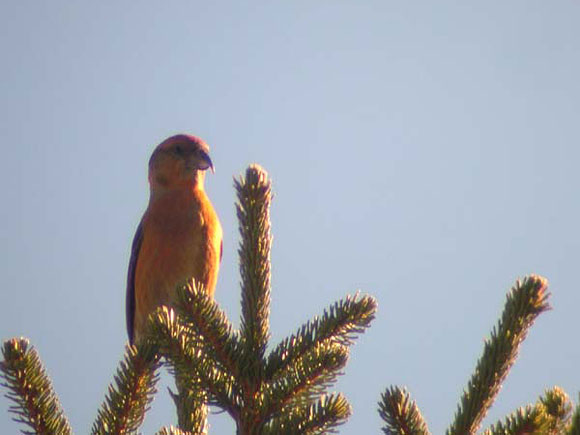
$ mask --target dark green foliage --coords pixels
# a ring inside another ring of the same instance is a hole
[[[162,354],[168,357],[177,380],[178,394],[172,395],[177,408],[179,427],[183,430],[189,430],[195,433],[207,432],[203,428],[207,426],[207,408],[203,403],[220,401],[228,411],[233,412],[233,401],[238,400],[227,392],[231,389],[231,384],[223,385],[224,377],[220,376],[221,368],[237,374],[238,366],[235,361],[239,347],[238,333],[234,330],[225,315],[203,289],[191,282],[178,290],[183,305],[179,311],[184,323],[193,326],[189,329],[174,321],[174,313],[164,307],[157,312],[151,328],[161,334],[156,337],[162,344]],[[208,397],[205,392],[200,377],[213,386],[214,396]],[[198,376],[191,376],[194,366],[193,359],[201,363],[197,371],[202,373]],[[218,349],[211,359],[207,359],[208,352]],[[175,341],[167,341],[168,337],[179,338],[179,347]],[[200,347],[207,351],[202,354],[194,351]],[[215,382],[211,380],[213,375],[219,376]]]
[[[137,431],[141,424],[156,391],[155,387],[158,380],[158,370],[160,366],[160,359],[158,355],[156,346],[147,345],[127,346],[125,356],[118,369],[114,381],[109,387],[107,396],[98,413],[97,419],[93,425],[91,433],[96,435],[115,434],[131,434]]]
[[[541,411],[536,407],[529,405],[527,407],[519,409],[511,414],[502,422],[498,422],[484,432],[484,435],[508,435],[541,434],[544,427],[544,420],[541,415]]]
[[[493,328],[490,338],[486,340],[482,357],[478,360],[475,371],[463,395],[453,423],[447,431],[447,435],[458,435],[475,434],[487,412],[499,392],[501,386],[517,357],[519,348],[536,318],[543,312],[551,308],[548,303],[547,281],[541,277],[532,275],[517,282],[508,294],[503,312],[497,327]],[[529,435],[533,434],[544,435],[561,434],[575,430],[574,420],[580,420],[579,411],[571,418],[572,406],[566,394],[556,386],[544,394],[535,405],[520,409],[510,415],[502,422],[497,423],[485,431],[485,435]],[[382,394],[382,399],[379,403],[379,414],[386,424],[383,430],[386,434],[429,434],[427,426],[416,404],[410,400],[409,393],[396,387],[392,387]]]
[[[349,403],[343,395],[339,393],[338,394],[324,395],[314,402],[300,406],[295,406],[283,413],[270,419],[261,429],[260,435],[271,435],[282,434],[286,435],[303,434],[317,434],[334,433],[337,426],[345,422],[352,412]]]
[[[379,413],[381,417],[386,423],[382,430],[387,435],[428,435],[429,433],[427,426],[415,402],[411,400],[410,395],[405,389],[402,390],[395,386],[390,386],[381,396],[381,400],[379,403]]]
[[[540,397],[534,406],[530,405],[524,408],[519,409],[507,417],[504,422],[498,422],[490,428],[485,431],[483,435],[522,435],[526,434],[547,435],[559,435],[565,433],[571,419],[572,405],[567,395],[559,388],[559,387],[555,387],[546,391],[544,396]]]
[[[181,430],[181,429],[171,426],[169,427],[165,427],[156,433],[156,435],[194,435],[194,433],[186,431]]]
[[[546,391],[545,395],[541,397],[536,404],[536,408],[538,408],[543,418],[544,424],[544,431],[543,433],[556,435],[564,433],[571,420],[573,406],[569,398],[565,392],[557,386],[551,389]]]
[[[570,425],[567,429],[567,435],[580,435],[580,394],[579,397],[578,403],[574,412],[571,418]]]
[[[72,433],[69,423],[64,414],[58,399],[53,390],[51,382],[44,369],[36,351],[29,343],[28,339],[20,338],[16,338],[5,341],[2,350],[4,359],[0,364],[1,376],[3,380],[2,385],[8,389],[6,396],[15,404],[8,409],[15,415],[14,420],[30,427],[33,431],[21,430],[25,434],[63,435]]]
[[[189,372],[182,372],[179,367],[175,367],[174,373],[178,390],[178,393],[173,393],[170,389],[169,392],[176,407],[178,419],[178,426],[180,430],[197,434],[205,434],[208,430],[208,423],[207,419],[209,411],[207,404],[208,400],[206,393],[203,391],[197,379],[192,379]]]
[[[550,308],[548,302],[547,281],[541,277],[533,275],[516,282],[516,284],[508,294],[504,310],[496,328],[492,330],[490,338],[486,340],[482,357],[478,361],[475,371],[463,395],[452,425],[446,432],[450,435],[461,435],[475,433],[500,390],[501,386],[517,357],[519,347],[538,315]]]
[[[177,290],[181,303],[178,309],[181,320],[180,324],[190,326],[177,329],[174,333],[186,339],[192,348],[202,348],[206,351],[216,349],[215,358],[212,364],[220,368],[231,371],[237,376],[237,372],[239,364],[237,360],[241,351],[241,344],[238,331],[234,329],[228,318],[211,297],[202,288],[192,281],[185,286]],[[161,309],[169,323],[176,323],[169,310]]]
[[[360,297],[356,295],[347,297],[337,302],[324,311],[321,317],[317,317],[304,325],[295,333],[281,342],[268,357],[266,365],[266,379],[276,378],[276,374],[284,370],[285,366],[291,364],[303,355],[308,350],[320,343],[331,341],[340,343],[346,346],[352,344],[356,335],[362,333],[370,324],[373,319],[376,308],[376,300],[369,296]]]
[[[580,394],[578,397],[578,403],[576,406],[576,410],[575,408],[574,413],[570,419],[570,425],[567,430],[566,433],[568,435],[580,435]]]
[[[275,380],[263,383],[259,392],[261,397],[260,406],[264,407],[266,415],[273,415],[298,405],[312,402],[322,395],[335,381],[341,369],[346,365],[348,358],[348,348],[339,344],[330,343],[318,346],[305,354]]]
[[[234,182],[238,197],[236,207],[241,239],[239,250],[242,299],[241,335],[244,342],[244,356],[247,366],[243,373],[249,373],[252,377],[261,376],[260,370],[263,365],[263,358],[269,337],[270,285],[271,276],[270,269],[270,253],[272,242],[270,226],[271,183],[266,172],[256,165],[251,165],[246,172],[246,177]]]
[[[294,408],[304,409],[300,414],[293,413],[292,420],[295,424],[299,415],[312,416],[313,433],[317,433],[315,428],[328,428],[344,420],[350,412],[348,407],[338,406],[342,400],[319,400],[328,387],[333,384],[348,359],[348,349],[343,340],[331,336],[325,340],[312,340],[311,346],[299,354],[294,352],[292,363],[276,365],[282,368],[270,379],[261,383],[248,377],[236,377],[235,373],[243,371],[241,355],[242,351],[237,332],[233,330],[214,301],[192,283],[180,290],[182,304],[178,305],[179,313],[184,313],[189,304],[197,305],[190,312],[205,312],[204,316],[194,323],[189,323],[186,316],[176,316],[171,309],[163,308],[157,311],[151,331],[160,345],[160,352],[167,357],[174,371],[189,371],[191,382],[197,382],[208,393],[209,403],[226,410],[242,428],[244,419],[265,424],[274,418],[279,419],[278,414],[290,413]],[[359,309],[359,316],[350,312],[350,320],[342,322],[346,331],[362,330],[377,307],[371,303],[372,299],[366,297],[360,300],[356,298],[346,298],[352,302],[349,306]],[[324,320],[317,320],[323,327],[328,328],[325,322],[333,321],[335,317],[323,316]],[[257,392],[248,401],[245,389]],[[209,331],[212,341],[200,331]],[[334,421],[325,421],[321,419],[330,417]],[[366,306],[367,310],[360,310],[360,305]],[[312,403],[318,403],[317,407],[311,408]],[[236,367],[230,371],[230,364]]]
[[[178,321],[172,310],[162,307],[155,315],[151,330],[158,339],[160,346],[160,351],[167,359],[173,372],[189,373],[189,381],[197,388],[201,386],[209,395],[209,403],[223,408],[233,416],[238,414],[239,405],[241,401],[240,394],[235,383],[235,378],[222,369],[216,362],[217,358],[211,358],[209,354],[214,354],[212,348],[203,350],[204,345],[198,344],[201,339],[201,335],[196,335],[193,328],[189,330],[183,326],[184,322]],[[191,287],[192,291],[191,295],[197,294],[201,300],[216,304],[202,292],[196,292],[195,287]]]

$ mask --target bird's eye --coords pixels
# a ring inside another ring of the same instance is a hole
[[[177,154],[181,154],[183,153],[183,149],[180,145],[176,145],[178,146],[175,146],[175,151]]]

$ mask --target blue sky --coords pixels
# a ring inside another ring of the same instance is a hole
[[[534,271],[549,278],[553,310],[538,319],[487,420],[488,424],[538,397],[544,389],[559,384],[576,400],[580,389],[578,327],[579,181],[580,50],[579,3],[571,1],[549,2],[523,0],[508,2],[280,1],[224,2],[2,2],[0,17],[1,78],[0,241],[0,337],[28,336],[39,351],[76,433],[87,433],[121,357],[125,340],[125,280],[131,240],[148,198],[146,164],[155,144],[178,131],[199,135],[209,142],[217,173],[207,177],[207,189],[224,227],[224,258],[215,298],[234,322],[239,325],[238,240],[232,180],[254,161],[267,168],[274,182],[272,326],[273,345],[335,301],[358,289],[379,299],[379,312],[372,326],[354,346],[347,369],[335,388],[348,396],[355,412],[340,433],[379,433],[381,422],[375,408],[381,392],[391,384],[408,386],[435,434],[442,433],[451,421],[460,396],[514,280]],[[149,434],[175,421],[164,381],[142,431]],[[211,419],[212,433],[233,433],[233,426],[225,414]],[[17,426],[6,412],[0,419],[0,433],[16,433]]]

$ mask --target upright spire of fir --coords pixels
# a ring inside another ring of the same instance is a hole
[[[270,297],[271,285],[271,270],[270,259],[272,240],[270,220],[270,208],[272,196],[271,183],[266,172],[259,165],[252,165],[247,169],[245,177],[234,181],[238,199],[236,206],[241,241],[239,247],[242,303],[241,334],[244,345],[249,372],[254,376],[260,376],[260,370],[270,335],[269,330]]]
[[[236,331],[218,305],[192,282],[179,290],[180,300],[177,306],[177,315],[165,308],[158,310],[152,328],[153,335],[161,347],[161,351],[182,379],[187,379],[187,372],[192,385],[198,386],[206,392],[210,403],[228,412],[236,422],[238,434],[308,434],[323,433],[344,422],[351,412],[350,407],[343,394],[327,393],[348,361],[349,345],[370,325],[376,310],[376,301],[368,296],[348,296],[297,330],[295,334],[279,343],[270,354],[265,355],[270,335],[269,322],[271,281],[270,252],[272,240],[270,225],[271,183],[266,172],[257,165],[252,165],[234,185],[238,194],[237,210],[241,239],[239,251],[240,259],[242,313],[241,328]]]

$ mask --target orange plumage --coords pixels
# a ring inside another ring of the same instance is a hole
[[[172,306],[176,300],[176,287],[191,278],[202,284],[210,295],[214,294],[222,251],[222,229],[218,218],[204,190],[205,171],[213,168],[207,144],[197,137],[186,135],[178,135],[169,138],[160,144],[153,153],[149,162],[150,201],[134,237],[128,275],[126,315],[130,343],[138,342],[144,335],[148,316],[160,305]]]

